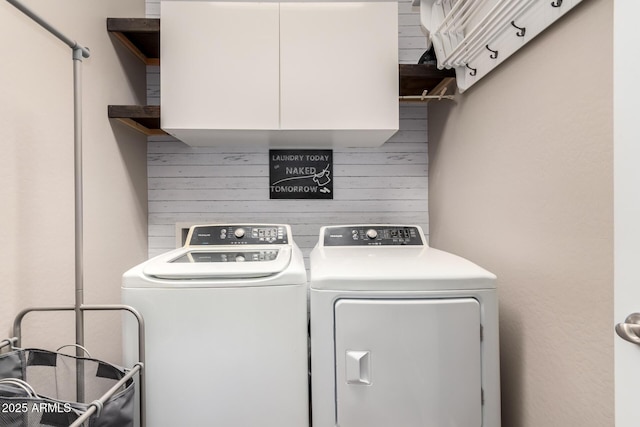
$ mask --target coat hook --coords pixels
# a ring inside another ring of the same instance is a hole
[[[470,76],[475,76],[477,73],[477,69],[470,67],[467,63],[466,66],[470,71]]]
[[[511,21],[511,25],[517,29],[520,30],[515,34],[519,37],[524,37],[526,32],[526,27],[518,27],[515,23],[515,21]],[[562,0],[557,0],[560,1]]]
[[[556,0],[553,2],[551,2],[551,6],[556,8],[561,6],[563,2],[563,0]]]
[[[499,51],[490,49],[488,43],[485,48],[491,52],[490,57],[492,59],[497,59],[498,55],[498,52]]]

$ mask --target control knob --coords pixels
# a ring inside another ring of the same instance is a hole
[[[245,235],[245,230],[242,228],[237,228],[234,232],[235,237],[239,239],[244,237]]]
[[[235,261],[238,262],[243,262],[245,261],[245,257],[243,255],[239,254],[237,256],[236,254]]]
[[[374,229],[370,229],[366,231],[366,236],[370,239],[372,240],[377,238],[378,234],[376,230]]]

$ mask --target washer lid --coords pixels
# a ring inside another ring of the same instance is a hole
[[[404,246],[324,247],[316,246],[310,255],[311,279],[310,285],[313,289],[358,290],[376,291],[474,289],[494,289],[496,276],[467,260],[458,256],[425,246]]]
[[[185,280],[196,279],[254,278],[271,276],[280,273],[286,269],[291,261],[292,250],[290,245],[269,245],[268,247],[262,246],[222,247],[193,249],[186,247],[158,257],[144,267],[143,272],[145,276],[163,279]]]

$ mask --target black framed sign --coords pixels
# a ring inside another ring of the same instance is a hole
[[[269,150],[269,167],[270,199],[333,199],[333,150]]]

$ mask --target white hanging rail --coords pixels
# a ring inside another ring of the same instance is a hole
[[[421,15],[421,22],[429,34],[429,42],[433,44],[439,68],[455,69],[458,88],[463,92],[529,41],[583,0],[414,0],[413,5],[420,5]]]

